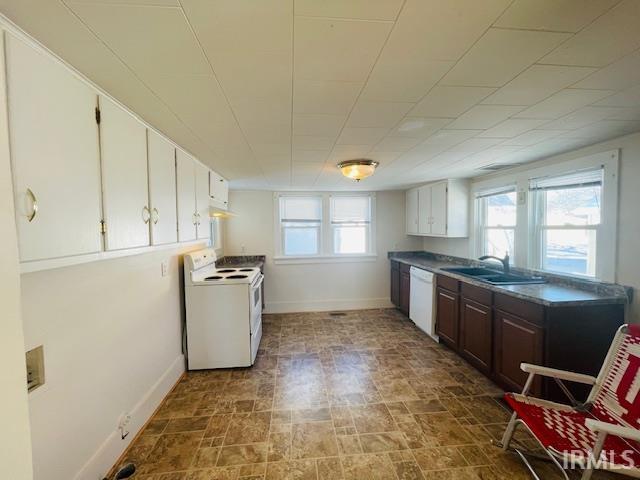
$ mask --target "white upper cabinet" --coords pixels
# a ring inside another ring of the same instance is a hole
[[[469,205],[469,186],[467,180],[451,179],[418,187],[407,191],[406,211],[407,219],[407,233],[417,235],[451,237],[468,237]],[[417,217],[418,228],[413,231],[409,230],[409,219]]]
[[[177,211],[178,223],[178,238],[179,242],[196,240],[196,225],[197,219],[196,212],[195,168],[196,164],[194,158],[178,148],[176,154]]]
[[[411,189],[406,192],[406,234],[418,234],[418,189]]]
[[[212,205],[218,208],[226,210],[228,207],[228,181],[214,171],[210,171],[210,184],[209,191]]]
[[[19,238],[20,260],[24,262],[99,252],[102,248],[100,229],[100,168],[97,125],[95,117],[97,94],[61,64],[6,33],[6,56],[8,103],[8,115],[17,225]]]
[[[197,239],[210,239],[210,213],[209,176],[209,169],[197,162],[195,166],[196,197],[197,221],[196,220],[197,230]]]
[[[147,130],[148,140],[149,193],[151,216],[151,245],[157,245],[173,243],[177,242],[177,213],[175,148],[171,143],[158,134],[151,130]]]
[[[149,223],[151,216],[148,201],[147,144],[146,127],[134,117],[107,98],[99,96],[100,118],[100,139],[102,163],[103,203],[104,219],[106,223],[105,244],[106,250],[116,250],[149,245]]]

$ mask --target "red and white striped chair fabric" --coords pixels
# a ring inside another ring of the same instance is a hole
[[[625,325],[620,328],[613,341],[598,378],[523,364],[523,370],[530,372],[530,380],[537,374],[583,383],[590,383],[594,386],[583,408],[578,409],[565,405],[534,398],[527,395],[528,388],[521,394],[506,393],[505,400],[515,411],[502,442],[503,448],[507,449],[517,422],[524,424],[552,457],[561,460],[571,459],[586,468],[582,479],[590,478],[594,465],[587,459],[604,457],[607,461],[594,467],[615,470],[640,478],[640,325]]]

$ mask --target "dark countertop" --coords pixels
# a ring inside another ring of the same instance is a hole
[[[578,279],[572,279],[552,275],[548,276],[537,272],[533,273],[547,278],[548,283],[542,284],[514,285],[493,285],[465,276],[442,270],[444,268],[468,265],[477,265],[481,263],[467,259],[452,257],[425,252],[388,252],[389,259],[439,274],[445,275],[467,283],[497,292],[548,306],[574,306],[602,304],[624,304],[630,301],[630,289],[621,285],[601,283]],[[500,265],[482,263],[483,267],[489,265],[500,270]]]
[[[262,255],[253,255],[249,256],[245,255],[246,256],[226,256],[219,258],[216,262],[216,267],[225,267],[248,268],[258,268],[262,269],[266,260],[266,256]]]

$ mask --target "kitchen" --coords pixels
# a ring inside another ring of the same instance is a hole
[[[636,253],[640,134],[640,12],[636,1],[391,0],[372,2],[146,0],[0,1],[2,40],[0,116],[3,326],[2,330],[3,426],[0,472],[11,480],[267,478],[529,478],[528,464],[542,478],[563,478],[552,458],[536,459],[527,452],[554,444],[555,437],[527,417],[528,394],[546,399],[589,410],[587,396],[599,373],[618,327],[637,324],[640,262]],[[633,422],[613,416],[618,430],[603,445],[606,453]],[[550,373],[521,363],[565,371],[566,384],[539,377]],[[519,427],[510,447],[512,410],[538,437]],[[592,445],[603,430],[589,430],[590,419],[580,425]],[[632,391],[615,407],[634,413]],[[591,478],[624,478],[597,470]]]

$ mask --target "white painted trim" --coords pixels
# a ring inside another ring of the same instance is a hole
[[[82,255],[24,262],[20,263],[21,274],[83,264],[97,261],[113,259],[142,254],[199,245],[206,246],[209,240],[202,239],[188,242],[176,243],[155,246],[151,246],[111,251],[105,251]]]
[[[117,430],[113,431],[88,461],[74,477],[74,480],[83,480],[103,478],[129,445],[185,371],[185,359],[181,353],[172,363],[159,379],[130,411],[132,419],[130,425],[129,435],[122,441]]]
[[[368,309],[387,308],[393,307],[389,297],[383,298],[356,299],[334,300],[306,301],[294,301],[266,302],[264,313],[284,313],[307,312],[334,311]]]

